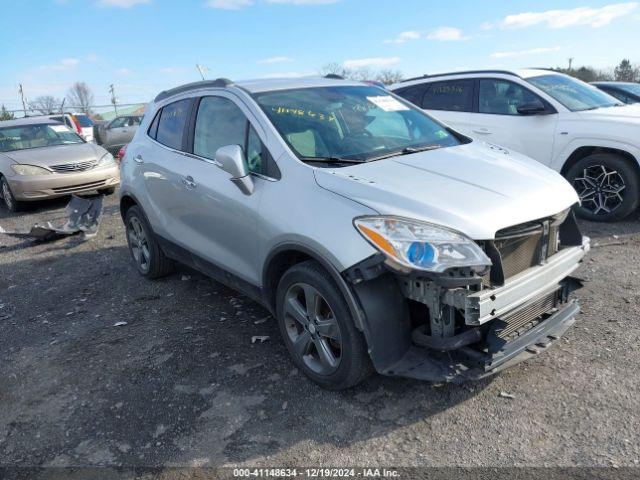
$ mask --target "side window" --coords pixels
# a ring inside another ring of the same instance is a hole
[[[538,101],[540,101],[539,97],[527,89],[511,81],[495,79],[481,79],[479,91],[479,113],[507,115],[519,115],[517,108],[522,105]]]
[[[155,140],[156,139],[159,121],[161,114],[162,110],[159,110],[156,114],[150,126],[148,131],[148,135]]]
[[[142,118],[143,117],[135,116],[133,117],[129,117],[129,121],[128,125],[131,126],[136,126],[140,125]]]
[[[624,103],[632,103],[629,97],[623,93],[619,91],[610,89],[604,89],[605,92],[619,100],[623,102]]]
[[[109,124],[108,128],[117,128],[124,127],[126,123],[126,117],[119,117],[115,119]]]
[[[421,84],[415,85],[409,87],[403,88],[394,92],[408,101],[420,107],[425,93],[429,88],[430,84]]]
[[[193,154],[214,160],[216,151],[222,146],[231,145],[245,146],[247,119],[239,108],[230,100],[220,97],[204,97],[201,101],[197,113],[194,136]]]
[[[432,83],[429,89],[422,100],[422,108],[426,109],[465,112],[471,112],[473,105],[473,80],[454,80],[450,81]]]
[[[168,147],[179,150],[182,148],[182,141],[191,100],[189,99],[184,99],[169,104],[163,107],[158,126],[156,137],[157,141]]]

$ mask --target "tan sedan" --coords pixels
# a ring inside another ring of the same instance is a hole
[[[88,143],[61,123],[41,118],[27,118],[16,120],[0,122],[0,194],[8,210],[17,211],[24,202],[57,197],[77,193],[85,193],[95,191],[106,194],[112,194],[119,183],[119,169],[112,155],[103,148],[92,143]]]

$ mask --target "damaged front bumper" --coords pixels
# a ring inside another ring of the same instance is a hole
[[[582,286],[581,281],[572,276],[590,247],[589,239],[580,235],[574,220],[570,218],[571,236],[563,232],[564,246],[542,262],[506,279],[503,284],[488,286],[480,277],[459,272],[447,276],[427,278],[423,275],[400,274],[389,269],[381,260],[372,258],[344,272],[345,279],[350,283],[362,310],[361,327],[368,343],[369,353],[378,373],[438,382],[456,382],[486,377],[543,352],[573,324],[580,309],[577,301],[569,298],[571,293]]]

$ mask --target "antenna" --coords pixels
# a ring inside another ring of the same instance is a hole
[[[196,68],[200,74],[202,78],[203,82],[205,79],[205,77],[204,72],[206,72],[210,70],[210,69],[202,65],[198,64],[196,64]]]

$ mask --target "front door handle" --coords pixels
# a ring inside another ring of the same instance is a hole
[[[193,189],[197,187],[197,185],[194,180],[193,177],[189,176],[182,178],[182,182],[186,187],[188,189]]]
[[[485,128],[480,128],[482,129],[476,129],[472,130],[474,133],[484,135],[490,135],[491,133],[492,132]]]
[[[145,163],[143,157],[139,154],[134,157],[134,161],[139,164]]]

